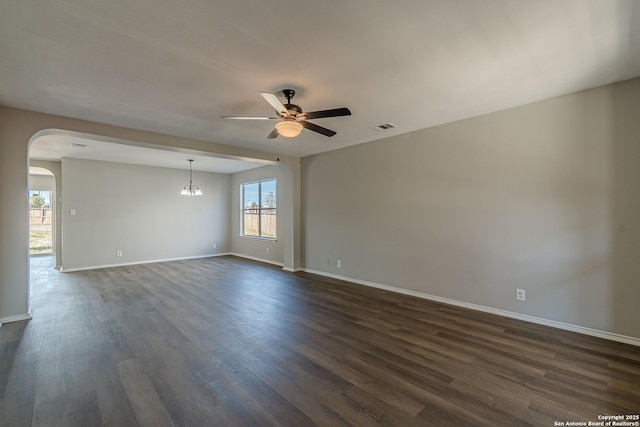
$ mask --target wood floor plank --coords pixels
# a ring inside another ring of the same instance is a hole
[[[171,418],[143,369],[140,363],[137,359],[130,359],[118,363],[118,369],[121,380],[127,395],[134,409],[136,418],[141,426],[173,426],[174,424]]]
[[[29,352],[20,347],[15,353],[16,358],[11,365],[11,369],[6,380],[6,389],[0,401],[0,426],[27,426],[31,425],[36,397],[36,388],[38,372],[38,352]]]
[[[138,424],[131,402],[128,398],[117,368],[119,361],[115,361],[105,356],[104,362],[94,368],[93,374],[101,417],[105,425],[122,426],[137,426]]]
[[[216,360],[219,362],[223,375],[243,389],[271,415],[280,425],[291,426],[313,425],[312,420],[308,417],[298,408],[291,403],[275,389],[257,375],[252,367],[244,362],[239,360],[234,354],[224,350],[219,350],[215,355]]]
[[[103,424],[96,393],[93,390],[88,392],[77,395],[67,397],[65,400],[65,408],[62,425],[73,427],[95,426]]]
[[[141,425],[310,426],[314,425],[391,426],[454,425],[458,426],[553,425],[555,421],[596,421],[599,414],[636,414],[640,406],[640,348],[516,320],[305,273],[288,273],[274,266],[229,256],[130,266],[61,274],[46,257],[32,258],[32,320],[4,325],[0,328],[0,426],[136,426]]]

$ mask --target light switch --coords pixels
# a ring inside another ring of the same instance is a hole
[[[74,209],[70,209],[70,214],[71,216],[75,216],[76,214],[76,210]]]

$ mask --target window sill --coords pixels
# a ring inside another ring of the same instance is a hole
[[[238,237],[243,238],[241,239],[256,240],[272,242],[277,242],[277,238],[263,237],[259,236],[255,236],[239,235]]]

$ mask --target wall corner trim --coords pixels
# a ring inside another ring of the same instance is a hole
[[[561,322],[556,321],[494,308],[424,293],[405,289],[383,284],[338,275],[317,270],[307,269],[301,269],[309,273],[336,279],[348,282],[380,289],[442,303],[497,315],[542,325],[596,337],[640,347],[640,338],[633,337]]]

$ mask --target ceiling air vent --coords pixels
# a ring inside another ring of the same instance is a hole
[[[382,124],[371,128],[372,129],[378,131],[383,131],[397,127],[397,125],[389,122],[389,123]]]

